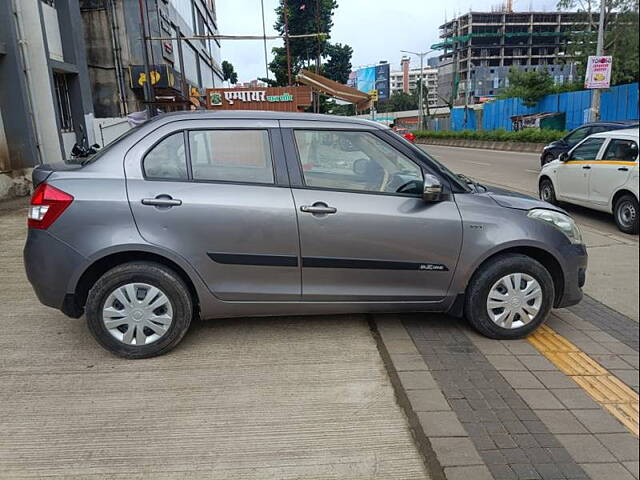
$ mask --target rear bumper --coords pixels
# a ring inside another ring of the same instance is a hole
[[[585,245],[575,245],[571,244],[563,248],[561,253],[564,263],[563,267],[564,279],[564,286],[562,294],[556,299],[554,307],[558,308],[567,307],[579,303],[583,297],[582,288],[586,281],[586,274],[588,261],[588,257]]]
[[[83,313],[75,307],[73,292],[68,292],[67,287],[73,274],[80,265],[86,262],[85,258],[69,246],[44,230],[30,229],[28,234],[23,254],[26,274],[39,300],[43,304],[60,310],[72,317],[78,317]]]

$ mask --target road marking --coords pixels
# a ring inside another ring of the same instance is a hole
[[[462,160],[463,162],[476,165],[485,166],[492,166],[492,164],[480,162],[470,161],[466,160]]]
[[[540,173],[540,171],[539,170],[525,169],[526,172],[536,174],[536,175]]]
[[[573,380],[582,388],[597,402],[614,416],[629,430],[635,435],[639,436],[639,397],[636,392],[609,372],[597,362],[565,338],[544,324],[526,339],[552,363]]]

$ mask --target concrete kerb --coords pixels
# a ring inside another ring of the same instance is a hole
[[[546,144],[542,143],[524,142],[508,142],[461,139],[429,138],[418,138],[417,143],[422,144],[447,146],[482,149],[510,151],[523,152],[540,153]]]
[[[405,336],[410,339],[404,327],[398,322],[386,322],[381,324],[379,329],[376,320],[369,316],[369,326],[395,392],[397,402],[404,412],[408,422],[412,436],[422,457],[427,470],[433,480],[446,480],[444,469],[438,460],[432,445],[423,428],[417,413],[412,408],[407,392],[400,381],[400,377],[391,359],[391,355],[387,348],[387,342],[396,340],[403,341]],[[383,340],[382,335],[388,338]]]

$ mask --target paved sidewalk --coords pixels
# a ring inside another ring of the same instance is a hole
[[[195,478],[246,479],[423,479],[428,477],[376,347],[365,316],[252,319],[204,322],[194,325],[181,345],[169,354],[155,359],[128,361],[109,355],[90,337],[83,320],[72,320],[39,304],[25,278],[21,255],[26,227],[25,210],[0,215],[0,294],[2,334],[0,340],[0,479],[56,477],[63,479],[182,479]]]
[[[601,404],[597,403],[582,387],[547,359],[527,340],[505,341],[490,340],[476,333],[463,321],[440,315],[411,314],[407,315],[377,315],[373,317],[381,339],[381,347],[389,356],[388,368],[400,378],[399,390],[409,399],[407,417],[415,415],[418,420],[417,430],[428,440],[422,451],[427,458],[434,451],[447,478],[544,479],[638,479],[638,439]],[[616,330],[610,334],[600,328],[601,321],[598,315],[605,307],[594,305],[598,309],[584,311],[584,319],[567,310],[556,310],[547,324],[613,375],[638,392],[637,330],[633,321],[622,316],[617,317]],[[620,332],[631,332],[632,341],[619,341]]]

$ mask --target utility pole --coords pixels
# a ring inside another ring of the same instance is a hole
[[[418,126],[418,130],[422,130],[424,127],[424,116],[423,109],[424,111],[423,96],[424,85],[423,82],[423,71],[424,57],[428,54],[433,52],[435,50],[431,50],[424,52],[417,52],[407,51],[401,50],[402,53],[406,53],[418,56],[420,59],[419,87],[419,103],[418,107],[419,113]]]
[[[265,21],[264,4],[264,0],[261,0],[262,19],[263,35],[264,58],[265,62],[266,78],[268,81],[269,77],[268,56],[267,51],[267,47],[266,30]]]
[[[141,23],[143,57],[145,70],[145,81],[143,85],[144,99],[145,101],[148,118],[150,118],[156,115],[156,111],[154,103],[155,101],[155,97],[150,72],[151,72],[149,60],[148,43],[147,45],[148,35],[146,25],[146,19],[148,15],[146,7],[146,0],[139,0],[140,19]]]
[[[596,54],[598,56],[602,56],[604,52],[604,23],[606,8],[606,0],[600,0],[600,10]],[[595,89],[592,96],[591,115],[591,121],[600,121],[601,89]]]
[[[289,40],[289,34],[288,11],[288,5],[287,0],[283,0],[284,12],[283,10],[284,16],[285,38],[287,61],[287,66],[288,84],[290,87],[292,83],[291,60]]]

